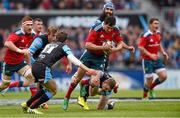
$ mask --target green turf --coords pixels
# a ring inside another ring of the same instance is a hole
[[[63,111],[62,109],[62,105],[50,105],[48,110],[39,110],[41,111],[45,114],[44,115],[24,114],[21,109],[20,106],[0,106],[0,117],[44,117],[42,118],[51,117],[180,117],[180,102],[120,102],[116,103],[115,109],[107,111],[108,110],[96,110],[96,104],[94,103],[89,103],[90,109],[91,110],[87,111],[82,110],[82,108],[76,104],[70,104],[68,111]]]
[[[119,117],[170,117],[180,117],[180,102],[167,102],[163,101],[159,102],[147,101],[143,101],[141,102],[120,102],[116,103],[115,109],[114,109],[110,111],[97,111],[96,108],[96,104],[94,103],[89,103],[90,111],[83,111],[81,107],[80,107],[76,104],[70,104],[68,111],[63,111],[62,109],[62,105],[49,105],[49,109],[47,110],[40,110],[46,114],[42,115],[24,114],[22,111],[20,106],[0,106],[0,117],[32,117],[44,117],[42,118],[51,117]],[[114,94],[113,97],[141,97],[142,95],[142,90],[121,90],[117,93],[119,94]],[[14,93],[10,92],[12,93],[7,93],[3,98],[0,94],[0,99],[28,99],[31,93],[27,92],[18,92]],[[180,94],[179,90],[156,90],[156,93],[157,97],[180,97]],[[57,95],[53,98],[63,98],[65,94],[65,92],[63,92],[59,91]],[[74,93],[73,91],[72,97],[76,98],[77,97],[79,93],[75,91]]]
[[[118,90],[120,91],[116,94],[113,94],[112,97],[142,97],[142,90]],[[0,94],[0,99],[13,99],[24,98],[26,98],[24,99],[29,98],[30,94],[29,92],[8,92],[8,94],[7,92],[3,98]],[[157,97],[179,97],[180,99],[180,90],[155,90],[156,96]],[[64,98],[65,94],[65,92],[59,91],[58,91],[57,95],[53,98]],[[73,99],[74,98],[77,98],[79,94],[79,92],[78,91],[74,91],[72,94]]]

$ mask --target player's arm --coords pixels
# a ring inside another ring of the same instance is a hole
[[[134,53],[135,49],[133,46],[129,46],[124,43],[123,40],[123,39],[120,34],[119,28],[115,28],[115,37],[114,38],[116,42],[119,42],[117,46],[118,49],[116,50],[119,51],[123,48],[127,49]],[[119,43],[120,43],[120,44],[119,45]]]
[[[99,102],[97,106],[97,109],[101,110],[105,108],[105,107],[108,102],[109,98],[110,97],[101,95],[100,98]]]
[[[91,50],[97,51],[98,50],[103,50],[104,48],[104,46],[99,46],[94,44],[90,42],[86,42],[85,47],[86,49]]]
[[[32,55],[33,55],[33,53],[34,55],[37,50],[42,48],[43,43],[41,38],[40,37],[36,37],[32,43],[29,48],[30,55],[31,55],[30,57],[32,64],[35,60]]]
[[[91,69],[86,66],[79,60],[74,56],[70,48],[66,45],[65,45],[62,47],[64,52],[65,52],[69,61],[75,65],[78,66],[86,71],[87,74],[91,75],[96,74],[96,71],[93,69]]]
[[[24,58],[28,65],[31,66],[31,59],[30,54],[28,54],[24,56],[26,58]]]
[[[138,48],[142,54],[143,54],[150,57],[151,59],[156,60],[157,60],[158,57],[156,56],[158,55],[152,54],[147,50],[143,47],[146,45],[146,41],[145,37],[141,37],[140,40],[139,45],[138,43]]]
[[[68,74],[72,72],[72,64],[68,59],[68,63],[66,67],[66,71]]]
[[[164,56],[167,61],[169,58],[168,54],[166,53],[162,45],[160,43],[160,53]]]
[[[123,48],[124,48],[134,53],[135,49],[133,46],[129,46],[125,43],[122,41]]]
[[[28,54],[28,53],[27,49],[21,49],[17,47],[14,43],[19,40],[19,37],[18,36],[14,34],[10,34],[10,36],[9,36],[7,41],[5,41],[4,46],[5,46],[11,50],[15,52],[24,54]]]
[[[151,57],[152,54],[148,51],[142,46],[139,46],[138,48],[142,54],[146,54],[144,55]]]
[[[122,41],[118,43],[116,47],[111,48],[110,53],[112,53],[120,51],[123,47]]]
[[[98,36],[97,32],[93,30],[89,33],[89,34],[86,40],[85,47],[86,49],[95,51],[100,50],[108,50],[112,47],[109,45],[103,45],[105,46],[102,45],[100,46],[93,43],[97,40]]]
[[[12,41],[5,41],[4,46],[5,46],[11,50],[18,53],[25,54],[27,53],[28,55],[28,50],[26,49],[21,49],[17,47],[16,46]]]
[[[98,91],[99,87],[95,86],[97,87],[94,87],[90,85],[89,88],[89,96],[94,96],[98,94]]]
[[[96,71],[93,69],[91,69],[86,66],[72,54],[68,54],[67,58],[68,58],[69,61],[75,65],[80,67],[81,68],[86,71],[86,74],[91,75],[96,74]]]

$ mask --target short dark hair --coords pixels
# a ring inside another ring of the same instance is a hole
[[[112,90],[115,86],[116,84],[116,82],[113,78],[109,78],[111,79],[108,79],[109,85]]]
[[[34,17],[33,22],[37,21],[42,22],[44,21],[40,18],[35,18]]]
[[[152,18],[149,20],[149,24],[151,24],[155,21],[159,21],[159,19],[157,18]]]
[[[68,38],[68,34],[64,31],[58,31],[56,37],[58,42],[62,42],[62,43]]]
[[[105,18],[104,23],[107,24],[112,27],[113,26],[116,24],[116,18],[113,16],[109,16]]]

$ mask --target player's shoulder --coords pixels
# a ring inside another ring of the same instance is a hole
[[[115,26],[114,29],[114,31],[120,31],[120,28],[117,26]]]
[[[48,39],[47,35],[45,34],[43,34],[38,36],[35,38],[40,38],[44,40],[44,39]]]
[[[149,31],[147,31],[140,34],[141,37],[146,37],[144,38],[151,36],[153,34]]]
[[[61,48],[62,47],[67,44],[60,42],[54,42],[56,43],[52,42],[52,44],[54,44]]]
[[[21,28],[19,28],[15,30],[12,34],[19,36],[23,36],[24,34],[24,33]]]
[[[102,22],[98,22],[94,24],[91,29],[97,32],[101,31],[103,28]]]
[[[25,32],[20,28],[17,29],[11,34],[19,36],[24,36],[25,34]],[[31,32],[31,36],[35,37],[33,36],[37,35],[33,32]]]
[[[156,34],[161,35],[161,32],[159,31],[156,32],[158,33]]]

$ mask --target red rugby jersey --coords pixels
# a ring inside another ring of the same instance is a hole
[[[146,50],[153,54],[159,55],[158,54],[158,52],[160,47],[160,43],[161,37],[160,32],[156,32],[154,35],[152,32],[148,31],[142,35],[140,39],[138,47],[139,46],[140,48],[140,46],[145,48]],[[150,57],[144,54],[141,54],[142,58],[146,60],[152,60]]]
[[[33,33],[29,34],[25,34],[22,30],[23,29],[19,29],[17,30],[9,35],[9,36],[7,40],[8,41],[12,41],[16,47],[17,47],[21,49],[27,49],[31,44],[34,39],[35,34]],[[11,50],[7,48],[6,53],[4,59],[4,60],[6,64],[10,64],[15,65],[21,63],[24,59],[24,54],[21,54]]]
[[[90,42],[96,45],[100,46],[104,43],[103,42],[108,40],[110,41],[114,41],[117,45],[121,40],[122,42],[122,37],[120,36],[120,32],[118,28],[116,27],[110,32],[108,32],[108,33],[103,30],[103,26],[101,22],[100,24],[95,25],[91,30],[89,33],[89,34],[86,39],[86,42]],[[96,51],[88,50],[92,53],[96,55],[102,55],[104,54],[102,50]]]

